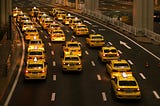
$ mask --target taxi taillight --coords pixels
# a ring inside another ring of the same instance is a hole
[[[28,70],[25,70],[25,73],[28,73]]]

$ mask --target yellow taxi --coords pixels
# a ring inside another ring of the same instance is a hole
[[[40,11],[40,9],[36,7],[33,7],[30,12],[30,14],[29,12],[30,16],[34,16],[33,17],[38,15],[38,14]]]
[[[72,71],[82,71],[82,63],[80,57],[76,55],[70,54],[66,55],[65,54],[62,60],[62,68],[63,72]]]
[[[30,17],[25,15],[26,16],[22,16],[19,21],[19,26],[22,27],[23,22],[27,21],[25,20],[30,20]]]
[[[42,25],[43,29],[47,29],[50,24],[54,22],[53,21],[51,18],[46,18],[42,21]]]
[[[59,8],[51,8],[51,10],[49,12],[50,15],[55,17],[58,11],[63,11]]]
[[[69,25],[70,20],[76,18],[72,15],[69,14],[65,16],[62,22],[63,24],[68,25]]]
[[[57,20],[62,21],[66,15],[65,11],[61,10],[62,11],[57,11],[55,18]]]
[[[33,22],[30,20],[25,20],[22,24],[22,32],[25,32],[28,28],[35,27]]]
[[[118,76],[117,76],[111,80],[111,84],[115,95],[117,99],[141,99],[141,91],[137,81],[134,76],[130,75],[132,74],[128,74],[124,72],[120,75]]]
[[[34,38],[36,39],[33,39],[29,41],[28,50],[29,51],[32,49],[39,49],[43,51],[45,51],[44,46],[44,44],[41,39]]]
[[[73,31],[73,27],[74,28],[76,24],[78,24],[82,23],[82,20],[76,17],[75,18],[70,20],[69,25],[69,26]]]
[[[37,17],[36,17],[38,21],[39,21],[39,20],[41,17],[42,16],[47,13],[45,12],[40,12],[42,11],[38,12]]]
[[[81,46],[80,42],[71,40],[72,41],[67,41],[66,43],[63,47],[63,51],[64,55],[70,54],[72,52],[73,55],[77,55],[81,57],[82,55]]]
[[[20,18],[24,16],[27,16],[28,14],[21,11],[18,15],[17,13],[16,21],[19,23],[20,22]]]
[[[100,34],[90,34],[89,37],[86,38],[86,43],[91,47],[101,47],[105,45],[104,37]]]
[[[37,28],[33,27],[30,27],[29,29],[28,27],[24,33],[25,39],[27,41],[37,39],[39,38],[39,34]]]
[[[26,53],[28,53],[27,56],[27,63],[30,59],[34,59],[36,57],[38,59],[45,61],[46,60],[45,57],[46,57],[44,51],[40,49],[36,48],[32,49],[31,49]]]
[[[106,62],[110,60],[116,60],[120,58],[120,55],[117,49],[113,46],[103,46],[98,52],[98,56],[99,56],[102,62]]]
[[[47,75],[47,66],[46,62],[42,61],[44,60],[37,59],[36,57],[33,59],[31,59],[28,61],[27,62],[25,70],[24,75],[25,80],[34,79],[41,79],[45,80]]]
[[[43,20],[47,18],[50,18],[50,16],[46,14],[44,14],[37,19],[42,26],[42,24]]]
[[[12,16],[15,17],[21,12],[21,9],[17,7],[15,7],[12,12]]]
[[[73,34],[74,33],[77,35],[88,35],[89,33],[89,31],[86,25],[81,23],[77,24],[76,24],[73,30]]]
[[[111,77],[111,78],[115,78],[114,77],[119,75],[120,73],[125,72],[130,72],[130,74],[132,74],[130,65],[129,64],[126,60],[122,59],[117,59],[119,60],[110,60],[106,65],[107,71]]]
[[[49,33],[53,30],[56,30],[61,29],[61,28],[58,23],[54,22],[50,24],[49,25],[47,29],[48,34],[51,34]]]
[[[51,30],[50,35],[51,41],[65,41],[65,35],[62,29],[58,29],[56,30]]]

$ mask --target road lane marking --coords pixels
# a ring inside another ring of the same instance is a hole
[[[49,41],[48,45],[51,46],[51,43]]]
[[[144,73],[139,73],[142,78],[145,79],[147,78],[142,74]]]
[[[88,55],[89,54],[88,51],[86,51],[84,52]]]
[[[56,66],[56,62],[54,61],[52,62],[53,66]]]
[[[73,36],[71,37],[75,39],[77,37]]]
[[[128,44],[122,41],[120,41],[120,44],[125,46],[126,48],[131,49],[133,49],[131,47],[127,45]]]
[[[10,100],[12,96],[18,82],[22,69],[22,68],[24,61],[25,49],[25,45],[24,38],[18,26],[17,27],[17,28],[20,34],[22,43],[22,51],[23,49],[22,56],[20,61],[20,65],[18,71],[18,72],[15,79],[12,87],[5,101],[4,106],[8,106]]]
[[[43,30],[39,30],[42,32],[43,34]]]
[[[91,29],[92,32],[95,33],[95,30]]]
[[[95,65],[94,61],[91,61],[92,66],[96,66]]]
[[[123,53],[119,50],[117,51],[121,54]]]
[[[69,30],[65,30],[68,32],[69,34]]]
[[[101,77],[98,73],[97,75],[97,79],[100,80],[101,80]]]
[[[51,54],[54,55],[54,51],[51,51]]]
[[[52,93],[51,100],[52,102],[56,100],[55,99],[56,93]]]
[[[133,65],[133,62],[130,60],[128,60],[129,64]]]
[[[106,94],[105,92],[102,92],[102,95],[103,101],[107,101]]]
[[[47,39],[48,38],[45,34],[45,38]]]
[[[100,31],[105,31],[107,29],[100,28],[102,29],[97,29]]]
[[[110,45],[112,45],[112,43],[110,42],[107,43]]]
[[[93,24],[86,20],[82,21],[86,23],[87,23],[91,25]]]
[[[156,98],[159,99],[160,99],[160,97],[156,91],[152,91]]]
[[[56,81],[56,75],[53,75],[53,81]]]

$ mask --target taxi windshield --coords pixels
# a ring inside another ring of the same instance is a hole
[[[55,31],[52,33],[57,33],[62,34],[62,31]]]
[[[122,86],[136,86],[137,85],[135,81],[119,81],[119,85]]]
[[[118,63],[114,64],[114,67],[117,68],[128,68],[130,66],[128,64],[124,63]]]
[[[85,26],[77,26],[77,28],[88,28]]]
[[[27,30],[27,32],[38,32],[35,30]]]
[[[65,57],[65,60],[68,61],[72,60],[73,61],[79,61],[79,58],[77,57]]]
[[[33,69],[38,69],[36,68],[41,69],[43,68],[43,64],[30,64],[29,63],[28,68]]]

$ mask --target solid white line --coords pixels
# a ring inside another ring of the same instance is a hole
[[[49,37],[45,36],[46,39]]]
[[[112,43],[110,42],[107,43],[110,45],[112,45]]]
[[[54,51],[51,51],[51,54],[54,55]]]
[[[49,41],[48,45],[51,46],[51,43]]]
[[[70,12],[78,15],[82,17],[92,21],[101,25],[111,30],[112,31],[113,31],[120,35],[129,40],[133,43],[138,46],[145,51],[154,57],[158,60],[160,61],[160,57],[157,56],[142,46],[130,38],[123,34],[114,29],[111,28],[101,23],[87,17],[82,15],[80,15],[71,11]]]
[[[119,50],[117,51],[121,54],[123,53]]]
[[[102,92],[102,95],[103,101],[107,101],[106,94],[105,92]]]
[[[100,80],[101,80],[101,77],[98,73],[97,75],[97,79]]]
[[[53,62],[53,66],[56,66],[56,62],[54,60]]]
[[[156,98],[159,99],[160,99],[160,97],[156,91],[152,91]]]
[[[56,93],[52,93],[51,100],[51,101],[55,101],[55,99]]]
[[[84,52],[88,55],[89,54],[88,51],[86,51]]]
[[[12,96],[18,81],[20,76],[20,74],[22,70],[22,68],[24,61],[25,47],[24,39],[22,33],[20,33],[21,38],[22,42],[22,47],[23,53],[22,51],[22,56],[19,69],[16,77],[10,92],[9,93],[9,94],[4,104],[4,106],[8,106],[10,100]],[[21,32],[19,28],[20,27],[17,27],[19,31],[20,32]]]
[[[92,66],[96,66],[95,65],[94,61],[91,61]]]
[[[147,78],[142,74],[144,73],[139,73],[142,78],[145,79]]]
[[[56,75],[53,75],[53,81],[56,81]]]
[[[129,64],[133,65],[133,62],[130,60],[128,60]]]

